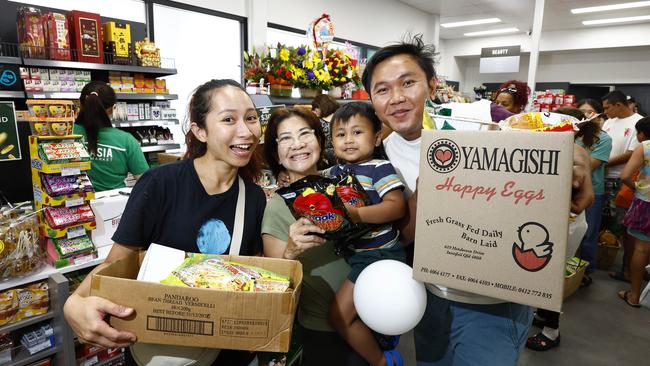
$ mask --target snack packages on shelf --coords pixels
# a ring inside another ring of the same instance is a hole
[[[54,197],[76,193],[95,192],[92,184],[86,173],[82,173],[78,175],[64,176],[53,174],[40,174],[42,185],[44,190],[49,196]]]
[[[14,321],[19,307],[19,303],[17,295],[14,289],[10,289],[0,293],[0,326]]]
[[[44,212],[44,216],[47,222],[48,226],[54,229],[60,229],[81,224],[93,222],[95,221],[95,217],[89,203],[78,206],[70,207],[61,206],[59,207],[45,207]]]
[[[38,144],[38,150],[39,156],[46,164],[62,164],[71,162],[90,161],[90,157],[83,144],[79,141],[57,141],[53,142],[42,142]]]
[[[69,239],[67,238],[49,238],[47,244],[47,260],[54,268],[59,268],[74,264],[80,264],[97,258],[97,252],[94,245],[87,235],[82,235],[82,236]]]
[[[209,288],[218,290],[256,292],[285,292],[290,286],[289,278],[264,269],[235,262],[225,261],[218,255],[200,254],[189,254],[182,264],[160,283],[189,287]]]
[[[29,112],[28,120],[30,123],[32,134],[39,136],[63,136],[72,134],[73,125],[75,119],[73,102],[68,100],[35,100],[31,99],[26,102]]]
[[[19,309],[14,320],[15,321],[46,313],[49,309],[49,294],[48,289],[49,289],[47,281],[41,281],[43,282],[34,283],[22,288],[15,289],[19,302]]]
[[[40,268],[43,262],[43,254],[42,245],[39,235],[39,230],[37,216],[31,209],[15,208],[5,207],[0,209],[0,248],[0,280],[10,279],[27,275]]]
[[[548,112],[528,112],[511,116],[502,121],[499,122],[499,127],[503,130],[523,130],[547,132],[573,132],[578,130],[578,124],[580,121],[574,117],[563,114]]]

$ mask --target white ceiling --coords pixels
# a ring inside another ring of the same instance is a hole
[[[495,17],[500,18],[503,22],[494,24],[470,26],[448,29],[440,28],[440,39],[451,39],[464,38],[463,33],[486,30],[515,27],[522,33],[532,29],[533,21],[535,0],[515,0],[511,1],[495,0],[396,0],[421,10],[433,14],[440,14],[440,23],[455,22]],[[650,7],[573,15],[569,9],[639,1],[637,0],[546,0],[542,32],[551,31],[592,28],[596,26],[582,26],[582,20],[588,20],[645,15],[650,15]]]

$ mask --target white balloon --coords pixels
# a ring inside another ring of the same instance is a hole
[[[361,272],[355,284],[353,297],[356,310],[362,321],[370,328],[379,333],[387,335],[398,335],[406,333],[415,327],[423,316],[426,308],[427,299],[426,290],[424,284],[412,278],[412,268],[401,262],[393,260],[381,260],[370,265]]]

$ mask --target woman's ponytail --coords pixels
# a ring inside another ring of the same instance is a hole
[[[104,82],[98,81],[92,81],[83,88],[80,97],[81,107],[76,122],[85,128],[87,137],[88,147],[91,154],[95,155],[97,151],[97,145],[99,132],[101,128],[108,127],[112,127],[111,120],[106,111],[106,109],[113,107],[116,101],[116,96],[114,91],[109,85]]]

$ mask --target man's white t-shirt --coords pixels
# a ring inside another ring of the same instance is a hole
[[[636,134],[635,125],[637,121],[644,117],[636,113],[626,118],[612,118],[605,121],[602,129],[609,134],[612,139],[612,148],[610,154],[610,160],[615,157],[629,151],[634,150],[639,143],[636,138]],[[606,178],[620,178],[620,176],[625,164],[621,164],[616,166],[607,167],[606,172]]]
[[[408,189],[404,191],[407,198],[416,190],[416,182],[419,175],[419,167],[421,138],[409,141],[405,139],[397,133],[393,132],[383,142],[385,151],[390,161],[402,179],[406,184]],[[458,302],[474,304],[490,304],[503,303],[503,300],[496,299],[432,284],[426,284],[427,289],[432,293],[439,297]]]

